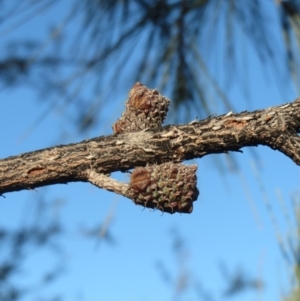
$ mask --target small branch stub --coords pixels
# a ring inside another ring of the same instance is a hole
[[[199,192],[196,186],[197,180],[196,171],[198,166],[170,163],[167,163],[159,165],[153,165],[145,167],[137,167],[132,171],[129,187],[127,193],[135,203],[149,208],[158,209],[164,212],[173,213],[177,212],[184,213],[191,213],[193,209],[193,202],[197,200]]]
[[[153,129],[161,127],[168,111],[168,107],[170,103],[170,100],[160,94],[157,90],[153,90],[148,88],[141,83],[137,82],[133,87],[129,93],[129,98],[126,103],[126,109],[121,116],[112,127],[114,132],[116,133],[137,131],[145,129]]]

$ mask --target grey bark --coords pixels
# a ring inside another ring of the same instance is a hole
[[[156,130],[145,130],[138,132],[122,133],[98,137],[78,143],[53,147],[26,153],[0,160],[0,195],[9,192],[35,188],[48,185],[80,181],[85,182],[90,182],[96,185],[124,195],[127,185],[118,187],[114,180],[109,178],[109,174],[115,171],[125,171],[138,166],[145,166],[149,164],[159,164],[170,161],[177,162],[202,157],[206,155],[236,151],[241,152],[242,147],[265,145],[284,154],[293,160],[296,164],[300,166],[300,139],[298,135],[300,128],[300,99],[296,99],[293,103],[251,112],[244,111],[238,114],[229,114],[181,125],[169,125]],[[103,183],[102,178],[107,184]]]

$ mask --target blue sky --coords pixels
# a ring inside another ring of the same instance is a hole
[[[80,300],[92,301],[99,300],[200,300],[199,285],[216,300],[226,300],[223,294],[228,284],[219,267],[226,266],[230,275],[240,270],[250,277],[262,280],[265,287],[260,291],[247,291],[227,299],[248,301],[259,300],[280,300],[290,287],[291,266],[284,261],[278,245],[278,229],[284,239],[294,231],[287,223],[277,194],[281,194],[290,217],[293,213],[290,195],[299,193],[299,168],[287,157],[266,147],[254,149],[259,159],[258,165],[248,148],[241,154],[234,154],[241,171],[222,174],[216,168],[211,155],[188,163],[198,163],[198,185],[200,195],[191,215],[168,215],[135,206],[130,200],[99,189],[87,183],[74,183],[6,194],[4,198],[0,198],[0,226],[13,229],[27,224],[33,215],[34,205],[42,199],[49,207],[51,220],[59,217],[66,231],[59,240],[62,249],[58,258],[46,250],[30,254],[15,281],[22,286],[35,284],[35,297],[60,294],[63,301]],[[59,110],[53,110],[38,127],[26,134],[36,119],[48,106],[47,100],[36,99],[36,94],[27,88],[7,89],[0,93],[0,132],[1,142],[0,158],[64,143],[77,142],[83,139],[112,134],[111,125],[121,114],[126,96],[131,86],[124,83],[127,90],[116,93],[113,105],[108,104],[98,127],[86,135],[76,136]],[[267,79],[262,75],[260,67],[250,48],[248,76],[251,102],[247,102],[237,86],[233,85],[228,92],[236,111],[259,109],[291,101],[297,96],[291,92],[280,96],[271,75]],[[4,36],[3,41],[10,38],[43,36],[47,28],[47,22],[58,19],[63,11],[60,7],[51,13],[30,22],[15,31],[12,36]],[[83,227],[92,227],[105,221],[112,211],[113,216],[108,228],[116,243],[111,245],[95,239],[86,239],[82,233]],[[64,264],[64,273],[53,284],[40,289],[39,276],[48,268],[57,265],[61,260]],[[182,271],[188,275],[188,289],[176,298],[176,279]],[[185,243],[180,255],[173,252],[174,233],[179,233]],[[51,204],[57,204],[60,199],[63,205],[58,212]],[[163,272],[170,276],[171,281],[164,281]],[[124,180],[128,180],[128,175],[116,175]],[[267,201],[272,207],[272,216],[267,208]],[[216,104],[216,113],[224,113]],[[35,300],[28,297],[23,300]]]

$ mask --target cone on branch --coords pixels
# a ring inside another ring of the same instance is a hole
[[[128,132],[139,131],[145,129],[153,129],[161,127],[168,111],[168,107],[170,103],[170,100],[164,96],[160,94],[157,90],[148,88],[141,83],[137,82],[130,91],[128,100],[126,102],[126,109],[123,113],[121,117],[114,123],[112,128],[115,133]]]
[[[132,171],[129,187],[125,195],[133,200],[136,204],[170,213],[180,212],[181,213],[191,213],[193,209],[193,202],[197,200],[199,192],[196,186],[197,180],[196,173],[197,165],[186,165],[172,162],[159,165],[154,165],[143,167],[137,167]],[[160,94],[157,90],[148,88],[137,81],[129,93],[129,97],[126,103],[126,108],[122,115],[112,127],[115,133],[140,131],[146,129],[154,129],[161,128],[168,111],[170,100]]]
[[[199,192],[196,186],[197,182],[197,177],[196,175],[197,165],[187,165],[175,163],[166,163],[159,165],[154,165],[143,167],[138,167],[133,170],[130,181],[129,188],[127,192],[131,199],[133,199],[135,203],[149,208],[158,209],[164,212],[173,213],[177,212],[186,213],[191,213],[193,209],[193,202],[197,200]]]

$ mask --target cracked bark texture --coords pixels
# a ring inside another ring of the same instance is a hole
[[[115,134],[108,136],[103,136],[73,144],[58,146],[22,154],[0,160],[0,194],[27,189],[33,189],[42,186],[79,181],[97,184],[101,182],[101,174],[109,174],[115,171],[125,171],[135,167],[168,162],[179,162],[195,158],[200,158],[206,155],[234,151],[240,151],[244,147],[264,145],[281,152],[293,160],[296,164],[300,166],[300,139],[298,135],[300,128],[300,99],[296,99],[293,103],[251,112],[242,112],[238,114],[231,113],[199,121],[194,121],[189,124],[179,125],[170,125],[154,130],[144,130],[137,132]],[[126,192],[126,186],[122,187],[116,192],[122,194]],[[108,188],[104,185],[100,186],[113,191],[113,179]],[[110,182],[107,175],[105,179]]]

